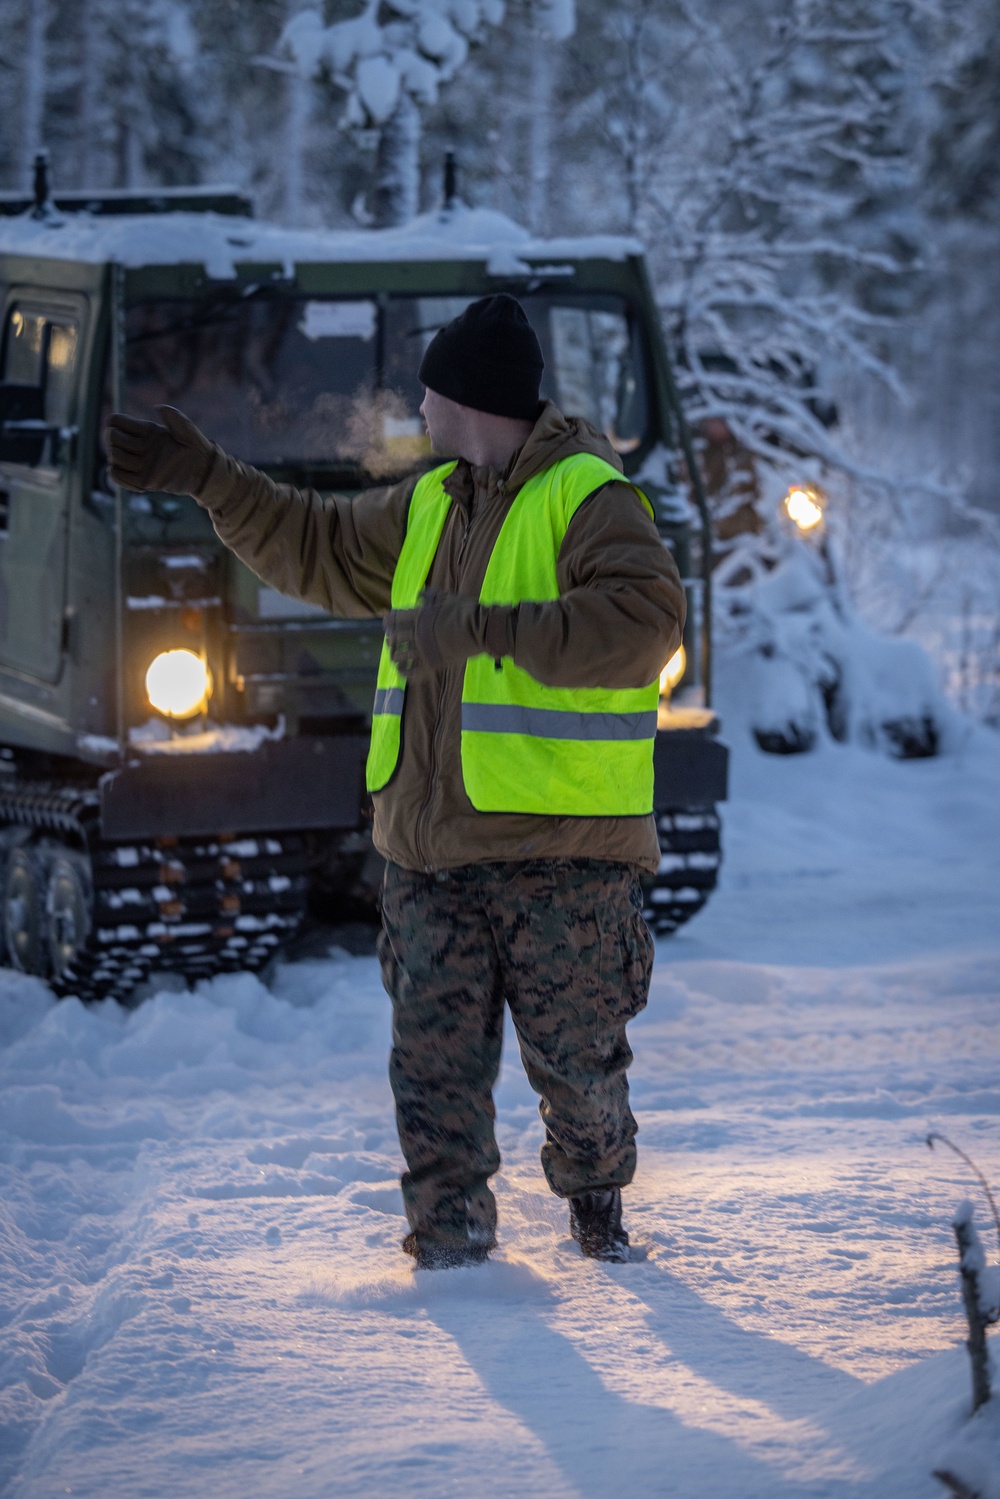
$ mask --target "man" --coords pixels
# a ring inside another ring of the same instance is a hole
[[[387,860],[379,955],[394,1014],[390,1074],[406,1171],[401,1182],[410,1232],[402,1244],[422,1268],[479,1263],[495,1245],[496,1205],[487,1181],[499,1169],[492,1091],[499,1068],[504,1005],[509,1006],[545,1126],[542,1164],[551,1189],[570,1203],[570,1228],[585,1255],[612,1261],[628,1259],[620,1191],[634,1176],[636,1126],[628,1104],[626,1022],[646,1004],[653,948],[641,916],[637,873],[658,868],[659,850],[652,810],[652,751],[659,670],[679,645],[684,591],[643,496],[620,478],[621,464],[601,433],[539,400],[542,351],[519,302],[506,294],[479,300],[434,336],[421,363],[422,411],[434,453],[453,460],[399,484],[328,499],[281,484],[225,455],[177,412],[161,407],[165,425],[112,416],[107,443],[113,479],[127,488],[189,493],[209,511],[220,538],[270,586],[346,617],[385,615],[386,636],[376,693],[368,779],[375,806],[374,841]]]

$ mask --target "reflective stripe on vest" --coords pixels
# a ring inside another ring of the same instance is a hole
[[[375,694],[373,711],[375,715],[388,715],[401,717],[402,713],[405,694],[405,687],[383,687],[377,689]]]
[[[582,816],[642,815],[652,810],[653,779],[652,750],[656,729],[658,682],[641,689],[547,688],[505,656],[500,665],[481,654],[467,663],[462,701],[461,754],[464,785],[475,810]],[[579,454],[560,461],[524,485],[512,503],[491,555],[480,596],[483,605],[558,599],[557,558],[567,527],[582,502],[610,481],[625,482],[616,468],[594,455]],[[453,464],[422,478],[411,501],[407,532],[392,588],[393,607],[413,607],[426,580],[449,508],[442,486]],[[369,767],[369,789],[376,790],[387,783],[398,761],[404,682],[383,646]],[[413,538],[413,556],[406,554]]]
[[[584,712],[501,704],[463,703],[461,719],[463,731],[490,733],[519,734],[556,739],[588,741],[604,741],[643,740],[655,734],[657,710],[630,713]]]

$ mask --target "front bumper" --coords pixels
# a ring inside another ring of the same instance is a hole
[[[251,752],[149,754],[101,777],[101,832],[106,839],[115,840],[297,830],[352,830],[363,822],[364,764],[368,748],[367,735],[326,735],[267,741]]]
[[[108,840],[198,836],[296,830],[354,830],[363,824],[364,766],[368,748],[368,735],[326,735],[267,741],[251,752],[149,754],[101,777],[101,833]],[[726,799],[728,786],[728,748],[714,737],[718,724],[709,714],[693,722],[679,716],[659,729],[654,745],[655,810],[704,807]]]

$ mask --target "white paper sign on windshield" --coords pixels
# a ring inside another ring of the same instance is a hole
[[[376,325],[376,304],[371,300],[339,301],[310,301],[305,304],[303,317],[299,325],[300,331],[310,340],[329,338],[354,338],[368,341],[374,336]]]

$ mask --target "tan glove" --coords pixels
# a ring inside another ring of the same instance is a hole
[[[504,605],[484,606],[469,598],[428,588],[423,591],[417,609],[392,610],[384,618],[387,645],[394,664],[406,676],[432,672],[463,663],[474,655],[485,653],[497,660],[506,655],[513,655],[516,627],[516,607]]]
[[[111,416],[105,434],[109,475],[114,482],[129,490],[196,495],[208,476],[215,452],[214,446],[187,417],[170,405],[156,407],[164,424],[133,418],[117,412]]]

